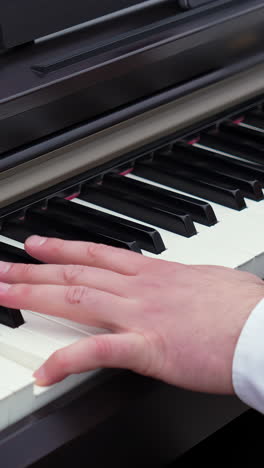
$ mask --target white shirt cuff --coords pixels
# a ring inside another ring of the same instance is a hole
[[[262,299],[252,311],[243,328],[236,346],[233,361],[232,377],[233,381],[233,385],[235,392],[240,399],[248,405],[264,414],[264,299]]]

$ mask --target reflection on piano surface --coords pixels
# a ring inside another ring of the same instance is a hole
[[[23,242],[29,235],[34,234],[102,243],[135,251],[147,256],[191,264],[216,264],[249,271],[264,277],[263,225],[264,199],[264,142],[263,25],[264,7],[261,1],[238,1],[216,0],[191,11],[185,11],[170,2],[146,2],[122,14],[122,25],[117,15],[99,20],[79,29],[32,42],[36,37],[35,25],[26,35],[3,36],[1,56],[0,125],[1,208],[0,260],[16,262],[37,262],[24,253]],[[71,377],[50,388],[35,388],[32,373],[52,352],[85,336],[103,331],[55,317],[43,316],[31,311],[13,312],[0,310],[0,366],[2,378],[0,385],[0,452],[6,467],[25,467],[86,432],[86,444],[93,447],[97,432],[102,431],[102,445],[109,437],[113,444],[110,458],[119,466],[124,462],[124,452],[115,450],[114,434],[122,434],[124,447],[128,447],[135,416],[151,419],[138,433],[130,463],[136,463],[144,441],[146,451],[140,460],[168,462],[243,412],[246,408],[235,399],[193,394],[126,373],[97,371]],[[34,434],[36,444],[18,455],[10,447],[28,443]],[[95,456],[93,466],[104,466],[102,454]],[[152,445],[155,440],[164,445],[158,456]],[[165,426],[167,431],[166,443],[160,433]],[[50,437],[51,427],[56,427],[56,436]],[[52,32],[62,28],[59,24],[52,26]]]

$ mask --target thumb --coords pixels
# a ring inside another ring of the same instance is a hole
[[[103,367],[114,368],[123,368],[136,371],[142,373],[146,373],[148,368],[150,350],[148,349],[147,342],[143,336],[137,333],[123,333],[119,334],[105,334],[93,336],[83,339],[71,345],[61,349],[52,354],[49,358],[34,374],[36,380],[36,384],[42,386],[49,386],[62,380],[71,374],[76,374]]]

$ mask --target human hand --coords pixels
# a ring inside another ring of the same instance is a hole
[[[72,242],[33,236],[26,241],[25,247],[29,254],[47,263],[42,265],[0,264],[0,302],[3,306],[32,310],[44,314],[55,315],[91,325],[108,329],[111,333],[88,337],[54,353],[35,374],[38,385],[50,385],[63,379],[70,374],[82,372],[100,367],[125,368],[189,389],[217,393],[233,393],[232,380],[232,363],[235,347],[242,328],[251,311],[264,295],[263,283],[257,276],[217,266],[190,266],[148,258],[142,255],[111,247],[81,242]]]

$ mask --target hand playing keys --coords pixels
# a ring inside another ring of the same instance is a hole
[[[25,246],[28,253],[47,264],[37,265],[10,264],[0,261],[0,304],[7,307],[33,310],[44,314],[55,315],[79,322],[107,329],[109,333],[88,337],[54,353],[35,374],[38,385],[50,385],[63,379],[70,374],[82,372],[100,367],[126,368],[192,390],[222,393],[233,393],[232,380],[232,361],[235,347],[242,328],[251,311],[264,295],[262,281],[253,275],[217,266],[189,266],[145,257],[139,254],[102,245],[49,239],[33,236],[27,240]]]

